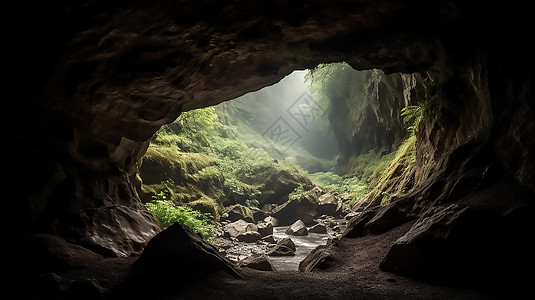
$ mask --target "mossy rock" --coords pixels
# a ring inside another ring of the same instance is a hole
[[[293,224],[295,221],[300,220],[304,222],[308,226],[312,225],[313,218],[317,215],[316,209],[317,209],[319,203],[318,199],[314,193],[309,192],[303,194],[298,197],[293,197],[285,203],[276,207],[272,212],[273,217],[279,220],[279,225],[284,226]]]
[[[213,216],[216,221],[220,220],[219,219],[219,216],[218,207],[215,201],[212,199],[208,197],[205,196],[193,201],[186,204],[189,208],[190,207],[195,210],[199,211],[203,213],[207,213]]]
[[[247,178],[243,179],[245,183],[258,186],[260,193],[257,197],[260,208],[265,204],[282,204],[287,200],[286,196],[293,192],[297,187],[302,186],[306,189],[310,188],[314,185],[308,178],[302,175],[297,171],[284,168],[277,165],[269,166],[268,167],[254,175]]]
[[[216,164],[216,160],[210,156],[198,153],[186,153],[174,150],[173,148],[161,145],[151,145],[144,157],[139,172],[144,184],[157,184],[170,179],[177,184],[181,184],[190,181],[195,181],[194,174],[205,168]]]
[[[234,222],[241,219],[246,221],[247,222],[254,223],[255,221],[254,214],[253,216],[253,211],[249,208],[245,206],[238,204],[232,206],[225,210],[224,217],[227,220]]]

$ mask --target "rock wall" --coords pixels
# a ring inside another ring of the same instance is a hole
[[[521,287],[526,281],[522,274],[534,263],[530,253],[534,249],[525,239],[534,234],[533,220],[535,193],[528,169],[533,170],[533,151],[535,146],[520,128],[532,127],[534,123],[533,115],[533,64],[529,63],[519,70],[501,65],[507,51],[497,48],[462,58],[446,56],[433,67],[435,81],[428,89],[433,91],[417,136],[415,166],[401,171],[412,176],[413,180],[407,188],[410,192],[394,199],[387,206],[370,208],[354,219],[345,234],[348,239],[371,233],[382,233],[414,219],[414,225],[406,234],[393,244],[380,266],[383,270],[442,282],[489,286],[494,285]],[[407,183],[401,180],[392,183],[402,189]]]
[[[425,101],[423,93],[425,88],[422,77],[419,73],[405,74],[400,73],[386,74],[378,69],[356,72],[352,69],[340,68],[330,71],[328,83],[323,85],[324,93],[331,105],[329,117],[341,153],[340,162],[342,170],[344,164],[348,164],[351,157],[366,153],[371,150],[378,153],[387,153],[393,151],[408,134],[400,112],[405,107],[409,105],[416,105],[421,101]]]

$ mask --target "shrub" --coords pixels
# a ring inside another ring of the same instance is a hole
[[[172,201],[166,200],[154,200],[145,204],[146,207],[162,224],[166,228],[170,226],[176,222],[184,225],[200,235],[206,240],[213,240],[215,227],[209,214],[202,213],[185,206],[175,206]]]

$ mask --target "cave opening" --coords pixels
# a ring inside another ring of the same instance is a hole
[[[356,210],[370,204],[364,200],[367,194],[384,192],[373,188],[377,186],[390,191],[380,203],[387,205],[392,197],[399,197],[410,190],[410,186],[403,186],[403,191],[390,187],[393,178],[392,169],[407,173],[413,167],[416,132],[422,117],[423,94],[418,94],[416,84],[404,83],[418,74],[386,74],[379,70],[357,71],[345,63],[320,64],[312,70],[295,71],[275,84],[214,106],[184,112],[173,122],[162,127],[154,136],[142,160],[139,170],[142,184],[138,192],[144,204],[166,228],[177,222],[183,223],[216,246],[224,256],[239,267],[256,266],[260,258],[266,260],[259,267],[274,270],[298,270],[300,262],[316,247],[341,238],[349,220],[359,214]]]

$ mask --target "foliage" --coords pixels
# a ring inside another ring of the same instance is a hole
[[[350,104],[349,108],[352,119],[356,120],[358,117],[353,115],[365,113],[365,111],[361,109],[365,101],[360,101],[365,91],[366,79],[365,72],[357,72],[345,63],[335,63],[331,64],[321,64],[312,70],[307,74],[306,79],[310,85],[309,92],[314,94],[316,98],[325,109],[330,116],[341,108]]]
[[[162,224],[166,228],[175,223],[180,223],[189,227],[193,231],[201,235],[204,239],[209,240],[213,239],[214,235],[215,227],[209,214],[205,214],[187,207],[174,205],[172,201],[168,200],[160,200],[156,199],[145,204],[146,207]]]
[[[214,124],[218,117],[213,107],[205,107],[207,108],[198,109],[185,112],[180,115],[175,122],[176,124],[180,126],[180,132],[184,134],[197,134],[200,128],[204,131],[211,130],[214,128]]]
[[[427,72],[424,79],[425,93],[424,100],[415,105],[409,105],[401,110],[401,115],[405,124],[408,125],[407,130],[410,134],[417,135],[423,120],[428,119],[440,111],[444,105],[443,101],[444,97],[443,92],[439,84],[431,73]]]
[[[366,181],[354,176],[352,177],[342,177],[332,172],[319,172],[317,173],[309,174],[309,177],[312,181],[316,185],[323,188],[328,191],[335,192],[339,194],[346,193],[350,193],[353,199],[359,198],[365,195],[368,191],[368,186]]]
[[[424,105],[425,104],[421,103],[417,105],[413,105],[405,107],[401,110],[401,115],[405,124],[408,124],[407,131],[413,135],[417,134],[419,130],[420,124],[423,118],[424,114]]]
[[[173,123],[163,126],[154,139],[146,154],[157,153],[162,156],[169,156],[169,163],[180,164],[180,171],[186,173],[186,180],[180,181],[180,187],[165,189],[169,191],[163,194],[160,189],[155,188],[153,193],[159,191],[154,201],[165,201],[172,200],[176,203],[187,204],[207,196],[218,205],[238,203],[252,207],[259,206],[258,182],[252,182],[251,178],[264,178],[261,174],[274,165],[309,177],[313,183],[328,191],[339,193],[350,193],[353,200],[371,193],[380,193],[371,198],[382,199],[385,204],[392,198],[408,192],[393,186],[397,185],[404,188],[410,185],[410,170],[414,166],[416,137],[424,119],[440,105],[437,95],[441,93],[430,75],[428,76],[426,98],[434,97],[431,102],[427,99],[422,103],[403,108],[400,113],[410,135],[404,143],[395,151],[386,154],[380,151],[371,151],[350,157],[344,157],[343,163],[350,166],[336,169],[338,174],[331,172],[321,172],[309,173],[303,170],[303,162],[318,162],[324,165],[332,165],[335,160],[319,159],[310,155],[302,155],[292,149],[283,156],[274,156],[271,145],[256,132],[252,126],[255,121],[250,115],[243,115],[241,120],[239,111],[227,111],[220,107],[216,109],[212,107],[185,112]],[[358,99],[365,98],[370,83],[369,76],[361,72],[356,72],[348,65],[344,63],[320,65],[307,74],[307,79],[310,84],[309,90],[331,118],[337,118],[339,111],[347,111],[347,120],[337,120],[338,124],[352,129],[342,133],[350,135],[361,129],[356,124],[366,116],[365,102]],[[296,188],[290,197],[298,197],[310,189],[301,187]],[[198,165],[187,154],[201,155],[205,163]],[[328,128],[322,123],[317,132]],[[407,184],[396,184],[400,182],[407,182]]]
[[[163,126],[159,131],[156,136],[155,142],[161,144],[172,146],[176,146],[180,150],[188,152],[203,152],[206,147],[209,147],[211,137],[216,134],[215,127],[215,123],[217,119],[217,115],[213,107],[205,108],[183,112],[173,123]]]
[[[377,199],[380,199],[380,204],[384,205],[389,204],[392,198],[402,196],[408,193],[414,184],[414,174],[413,172],[416,161],[416,141],[417,139],[415,135],[410,135],[398,148],[394,153],[394,158],[390,161],[388,166],[377,176],[371,180],[370,184],[374,186],[373,192],[377,195]]]
[[[173,165],[178,166],[172,169],[169,174],[180,174],[181,178],[174,187],[165,189],[170,191],[168,199],[180,203],[187,203],[206,196],[213,198],[219,205],[228,204],[235,202],[250,206],[258,205],[257,194],[253,187],[245,183],[244,180],[263,171],[274,163],[273,158],[261,148],[250,145],[251,141],[258,146],[259,136],[251,138],[246,142],[245,138],[239,136],[236,126],[223,124],[218,121],[213,107],[183,113],[174,123],[164,126],[155,137],[146,154],[168,165],[168,169]],[[150,192],[148,188],[144,188],[145,191]]]

